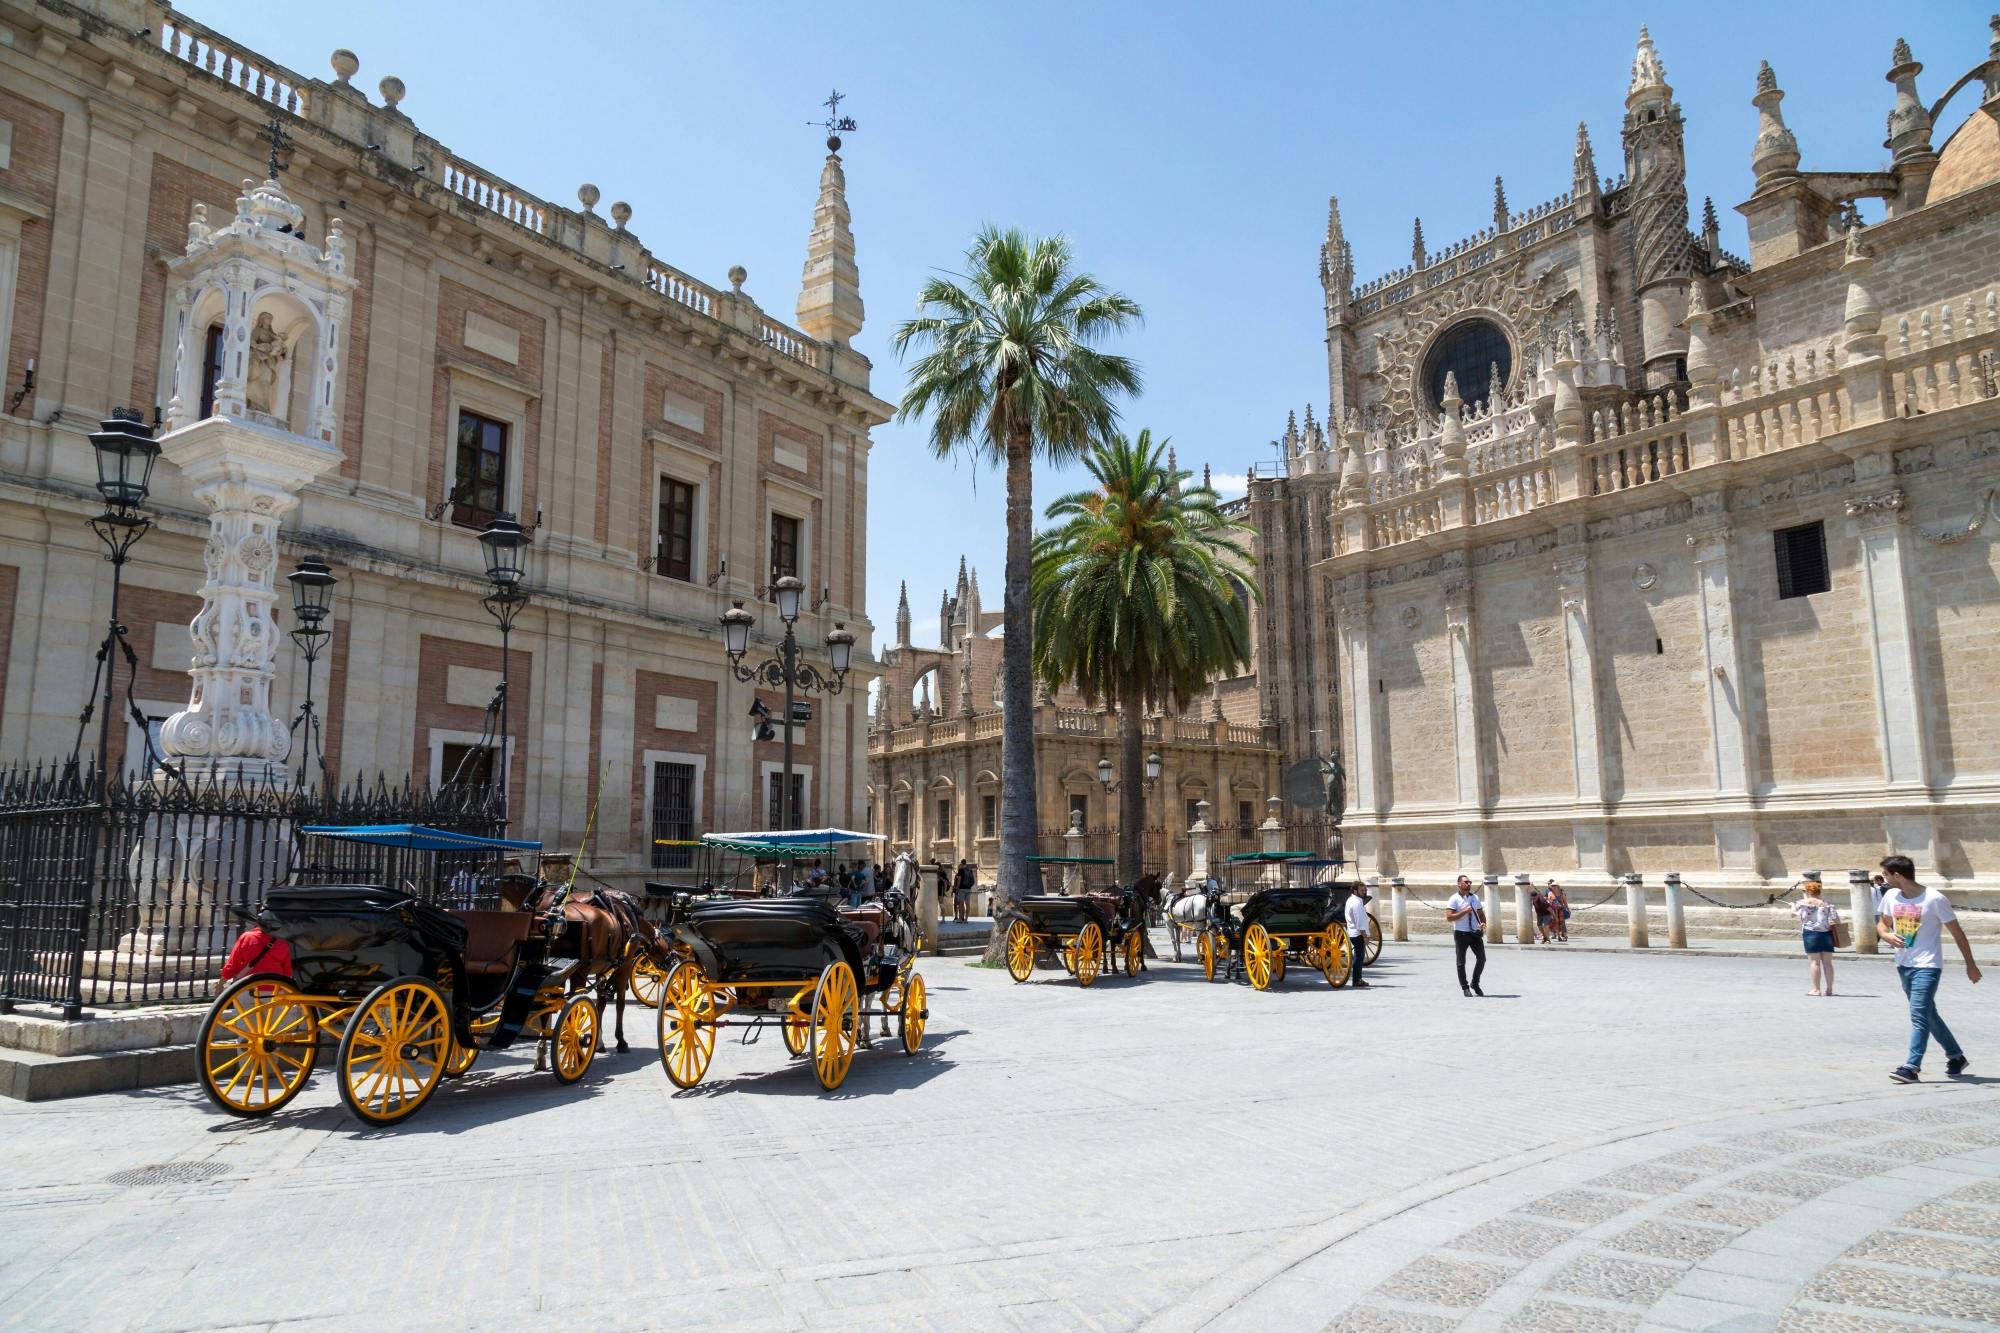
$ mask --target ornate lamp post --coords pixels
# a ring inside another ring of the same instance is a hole
[[[530,599],[523,581],[523,557],[532,537],[519,525],[512,513],[498,513],[478,535],[485,555],[487,577],[492,590],[481,604],[499,625],[502,639],[502,679],[500,691],[500,731],[498,787],[504,819],[506,810],[509,759],[509,637],[513,624]]]
[[[324,561],[316,556],[306,556],[287,578],[293,588],[295,617],[299,625],[289,635],[305,657],[306,667],[305,698],[291,729],[298,732],[303,727],[299,783],[302,787],[307,776],[309,755],[317,753],[323,787],[326,777],[323,744],[313,700],[314,667],[320,649],[332,632],[323,625],[330,613],[332,590],[337,581]]]
[[[96,657],[103,686],[97,753],[97,766],[100,794],[108,789],[109,743],[116,672],[114,651],[120,652],[136,671],[136,660],[118,616],[123,566],[131,549],[149,530],[152,522],[140,509],[149,494],[151,471],[162,449],[135,409],[118,409],[89,436],[95,453],[98,476],[97,488],[107,504],[104,513],[89,520],[89,526],[105,547],[114,570],[108,631]],[[78,745],[97,699],[94,681],[78,733]]]
[[[786,831],[794,827],[796,815],[793,805],[793,747],[792,716],[796,689],[838,695],[850,666],[855,636],[840,623],[825,638],[833,673],[831,678],[809,664],[800,662],[794,628],[800,614],[804,583],[789,574],[776,580],[771,589],[784,630],[779,656],[749,667],[743,664],[755,619],[738,601],[720,618],[732,672],[741,683],[759,682],[785,691],[783,767],[778,826]]]
[[[1162,759],[1156,751],[1146,754],[1144,765],[1144,787],[1150,790],[1162,775]],[[1098,778],[1107,793],[1117,792],[1122,784],[1114,780],[1115,767],[1110,759],[1104,758],[1097,763]]]

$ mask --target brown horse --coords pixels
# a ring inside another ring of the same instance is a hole
[[[522,903],[522,910],[559,916],[561,921],[550,930],[549,956],[578,959],[579,963],[568,988],[573,993],[595,988],[600,1015],[608,1003],[615,1004],[614,1036],[619,1053],[629,1049],[621,1028],[633,965],[644,956],[664,970],[673,962],[667,941],[644,916],[637,900],[629,893],[614,889],[567,890],[556,884],[541,883],[528,893]]]

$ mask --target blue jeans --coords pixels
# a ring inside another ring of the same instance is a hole
[[[1935,1036],[1949,1058],[1957,1058],[1963,1054],[1956,1040],[1937,1012],[1936,997],[1942,971],[1939,967],[1917,968],[1899,966],[1897,970],[1902,987],[1909,1001],[1912,1030],[1907,1065],[1910,1069],[1919,1069],[1930,1038]]]

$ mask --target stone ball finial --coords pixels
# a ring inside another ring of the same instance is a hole
[[[577,198],[587,212],[592,210],[601,197],[601,193],[598,187],[591,183],[584,183],[577,189]]]
[[[349,49],[341,48],[331,52],[330,63],[340,85],[348,86],[353,75],[359,71],[359,57]]]
[[[624,230],[632,215],[633,210],[630,204],[624,201],[616,201],[611,205],[610,214],[615,224],[619,230]]]
[[[394,110],[406,94],[406,86],[400,78],[390,75],[384,77],[377,86],[385,105]]]
[[[734,265],[728,271],[728,279],[731,283],[733,292],[737,294],[742,294],[743,285],[747,279],[747,269],[741,265]]]

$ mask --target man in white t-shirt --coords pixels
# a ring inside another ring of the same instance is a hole
[[[1448,900],[1446,916],[1452,927],[1458,978],[1463,992],[1468,997],[1485,995],[1480,985],[1486,960],[1483,935],[1485,920],[1483,901],[1467,875],[1458,877],[1455,894]],[[1476,957],[1475,967],[1468,982],[1464,961],[1468,951]]]
[[[1344,907],[1345,922],[1352,950],[1352,985],[1356,988],[1370,988],[1363,978],[1363,966],[1368,949],[1369,927],[1365,886],[1357,883],[1349,894]]]
[[[1909,1003],[1912,1030],[1907,1060],[1889,1075],[1897,1083],[1918,1082],[1921,1063],[1931,1037],[1935,1036],[1947,1055],[1947,1076],[1956,1077],[1967,1068],[1970,1062],[1937,1011],[1936,996],[1943,970],[1942,935],[1948,928],[1965,963],[1968,980],[1975,984],[1982,978],[1966,936],[1945,894],[1917,883],[1911,858],[1893,854],[1879,863],[1887,883],[1877,918],[1878,937],[1897,948],[1895,960],[1901,985]]]

